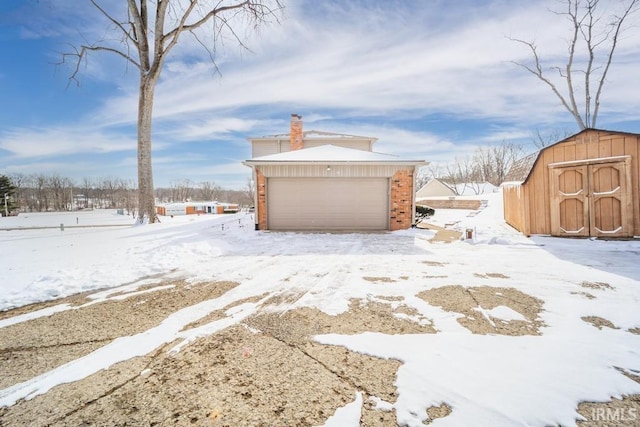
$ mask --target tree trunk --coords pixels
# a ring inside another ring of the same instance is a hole
[[[151,77],[142,75],[141,79],[139,95],[138,118],[138,193],[139,207],[138,220],[143,223],[146,219],[149,223],[153,223],[158,220],[155,208],[155,201],[153,181],[152,162],[152,143],[151,139],[152,129],[152,116],[154,96],[155,80]]]

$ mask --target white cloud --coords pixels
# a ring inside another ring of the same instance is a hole
[[[479,145],[507,140],[526,141],[534,128],[575,129],[575,123],[546,85],[509,61],[530,61],[530,51],[507,37],[535,40],[546,66],[561,63],[566,55],[567,24],[564,18],[547,11],[560,5],[552,0],[541,2],[516,2],[501,0],[486,2],[355,2],[298,0],[288,4],[280,25],[271,25],[249,35],[246,42],[253,52],[243,51],[231,40],[215,53],[220,77],[200,43],[186,36],[169,57],[157,88],[154,116],[155,171],[164,173],[159,181],[172,174],[219,174],[227,177],[244,172],[226,172],[217,165],[201,169],[202,154],[191,156],[183,144],[200,140],[228,146],[227,160],[237,156],[245,137],[287,132],[289,112],[303,114],[306,128],[378,137],[375,150],[432,161],[444,161],[472,153]],[[134,137],[120,137],[121,126],[135,127],[137,114],[136,72],[109,55],[94,55],[83,73],[95,79],[114,82],[115,89],[75,124],[65,124],[46,129],[10,130],[0,136],[0,147],[16,158],[44,157],[87,152],[111,152],[135,150]],[[637,80],[640,31],[631,27],[624,36],[602,98],[601,123],[609,124],[640,119],[640,85],[632,84]],[[450,126],[474,120],[484,122],[490,130],[451,129],[445,133],[429,126],[433,117],[455,119]],[[98,36],[105,30],[102,22],[86,22],[94,14],[78,8],[78,26],[87,26],[82,35]],[[69,32],[69,28],[49,32],[43,27],[38,37]],[[69,17],[57,19],[58,26],[69,25]],[[239,28],[243,36],[248,28],[243,22]],[[69,9],[83,2],[73,1]],[[377,126],[370,123],[384,117]]]
[[[75,127],[70,126],[66,127],[48,128],[11,129],[0,134],[0,149],[7,151],[13,158],[28,158],[66,155],[84,153],[105,153],[135,150],[137,146],[136,140],[126,136],[104,132],[100,129],[87,128],[82,126]]]

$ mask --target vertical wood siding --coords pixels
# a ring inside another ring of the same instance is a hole
[[[585,130],[577,135],[542,150],[526,182],[518,186],[507,186],[504,190],[504,213],[506,222],[525,234],[551,234],[551,190],[549,164],[554,163],[587,160],[620,156],[630,156],[630,187],[629,191],[632,215],[632,223],[633,235],[640,236],[640,135],[628,134],[598,130]],[[616,222],[615,218],[601,220]]]

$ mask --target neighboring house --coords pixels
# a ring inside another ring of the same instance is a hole
[[[162,204],[156,205],[156,214],[164,216],[184,215],[199,214],[212,214],[235,213],[239,211],[239,205],[235,204],[216,202],[218,201],[212,201],[210,202],[181,202]]]
[[[576,134],[544,148],[537,154],[522,182],[508,182],[503,185],[504,215],[506,222],[526,235],[537,234],[561,236],[631,237],[640,235],[640,134],[592,129],[586,129]]]
[[[456,194],[454,190],[449,186],[445,183],[436,178],[432,178],[423,186],[417,191],[416,196],[417,199],[420,199],[432,197],[442,197],[455,196]]]
[[[377,138],[313,131],[303,132],[301,116],[292,114],[290,134],[249,139],[252,145],[253,158],[242,163],[252,168],[255,185],[256,230],[305,230],[316,231],[339,230],[353,231],[362,230],[396,230],[410,228],[415,221],[415,181],[418,167],[427,164],[421,160],[408,160],[371,151]]]

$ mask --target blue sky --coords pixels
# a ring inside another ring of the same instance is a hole
[[[229,40],[216,50],[217,75],[207,53],[190,37],[183,38],[168,60],[157,88],[154,115],[154,185],[167,187],[177,180],[212,181],[227,188],[243,189],[250,174],[241,161],[250,157],[249,137],[288,132],[290,113],[302,114],[305,131],[310,129],[377,137],[376,151],[443,164],[471,155],[478,146],[506,141],[529,145],[524,151],[532,151],[531,139],[537,130],[543,133],[577,132],[577,125],[546,86],[509,61],[530,61],[528,50],[507,37],[535,40],[546,66],[564,63],[568,28],[564,18],[548,12],[562,4],[557,0],[528,2],[503,0],[397,1],[287,0],[281,21],[247,34],[247,52]],[[60,174],[80,183],[83,178],[117,177],[136,180],[137,71],[115,56],[104,53],[92,55],[81,69],[79,86],[69,84],[70,66],[58,65],[62,53],[84,40],[99,40],[105,33],[105,23],[86,0],[1,0],[0,5],[0,44],[3,60],[0,70],[0,174]],[[602,98],[598,128],[640,132],[640,27],[625,31]]]

